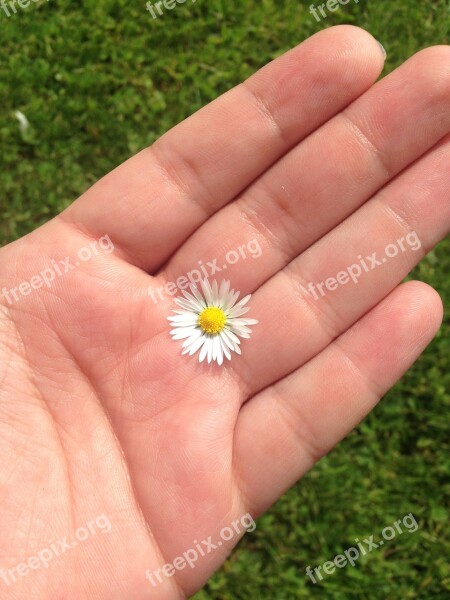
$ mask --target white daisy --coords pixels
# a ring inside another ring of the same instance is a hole
[[[237,303],[240,293],[230,289],[230,281],[222,281],[220,285],[214,280],[211,284],[205,279],[200,282],[203,296],[195,285],[190,285],[191,294],[187,290],[182,291],[184,297],[175,297],[175,303],[182,309],[173,311],[177,314],[167,318],[175,328],[170,332],[174,340],[184,339],[182,353],[192,355],[199,350],[199,363],[206,358],[208,363],[215,361],[221,366],[224,356],[231,361],[231,351],[241,355],[240,338],[250,338],[251,329],[247,326],[258,324],[256,319],[241,318],[249,309],[246,305],[252,295],[248,295]]]

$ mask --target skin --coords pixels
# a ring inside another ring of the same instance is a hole
[[[161,139],[105,177],[53,221],[0,251],[1,282],[10,290],[52,265],[107,234],[114,243],[114,252],[103,252],[10,305],[3,296],[0,308],[0,567],[10,570],[56,540],[73,539],[77,529],[106,514],[112,531],[92,533],[68,552],[8,585],[0,578],[2,599],[174,599],[189,596],[202,586],[238,541],[239,535],[154,588],[145,577],[146,570],[155,571],[193,546],[193,540],[218,539],[219,531],[249,511],[254,518],[266,510],[322,456],[335,446],[368,412],[419,356],[441,325],[442,307],[438,294],[421,282],[400,283],[414,265],[448,233],[450,218],[448,192],[450,181],[450,48],[437,46],[421,52],[374,86],[384,64],[378,43],[364,30],[342,25],[315,35],[167,133]],[[242,294],[252,293],[250,317],[258,319],[251,338],[242,342],[242,354],[220,368],[181,355],[181,343],[171,340],[166,319],[175,305],[169,293],[155,305],[147,293],[194,269],[198,262],[216,258],[256,237],[263,251],[259,259],[241,259],[225,275]],[[303,289],[308,282],[323,282],[363,257],[378,251],[414,230],[421,242],[420,250],[407,249],[362,277],[315,300]]]

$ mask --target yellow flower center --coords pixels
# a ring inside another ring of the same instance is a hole
[[[211,334],[217,334],[221,332],[224,328],[226,321],[226,316],[223,310],[219,308],[215,307],[206,307],[200,314],[198,318],[198,325],[200,326],[204,333]]]

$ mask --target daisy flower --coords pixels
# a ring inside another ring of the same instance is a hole
[[[221,366],[225,357],[231,361],[231,351],[241,355],[240,344],[240,338],[250,338],[251,329],[247,326],[257,324],[256,319],[241,318],[249,309],[246,305],[252,295],[247,295],[237,303],[240,293],[230,289],[230,281],[222,281],[220,285],[214,280],[211,284],[205,279],[200,282],[202,294],[195,285],[190,285],[191,294],[187,290],[182,291],[184,297],[175,297],[175,302],[182,310],[175,310],[176,315],[168,317],[174,329],[170,332],[174,340],[184,339],[182,354],[194,355],[199,350],[199,363],[206,359],[208,363],[215,361]]]

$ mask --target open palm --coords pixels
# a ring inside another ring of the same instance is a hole
[[[422,283],[399,284],[409,271],[448,231],[450,219],[449,189],[450,127],[450,49],[438,46],[421,52],[375,86],[384,60],[377,42],[365,31],[344,25],[317,34],[166,134],[159,141],[101,180],[58,218],[1,251],[0,358],[0,597],[8,599],[172,599],[190,595],[201,586],[224,559],[254,517],[262,512],[354,427],[414,361],[438,329],[443,311],[437,293]],[[250,340],[242,340],[242,354],[222,365],[199,363],[197,356],[181,355],[181,343],[170,339],[167,319],[185,276],[203,265],[215,280],[230,279],[233,288],[252,295],[250,316],[258,320]]]

